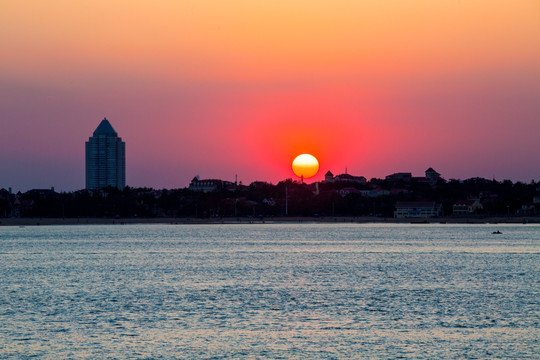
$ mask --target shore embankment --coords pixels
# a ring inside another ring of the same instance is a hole
[[[469,218],[457,217],[425,218],[404,218],[398,219],[394,218],[372,217],[274,217],[256,218],[242,217],[220,218],[107,218],[0,218],[0,226],[35,226],[58,225],[115,225],[138,224],[258,224],[265,223],[269,224],[276,223],[367,223],[412,224],[495,224],[502,223],[515,224],[540,223],[540,217],[474,217]]]

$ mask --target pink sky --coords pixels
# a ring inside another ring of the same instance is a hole
[[[84,188],[84,144],[102,119],[106,116],[126,143],[127,185],[160,188],[185,188],[193,176],[234,180],[235,174],[246,184],[256,180],[275,182],[294,176],[290,164],[296,155],[307,152],[320,160],[319,181],[328,169],[335,173],[347,172],[372,178],[404,170],[419,176],[430,166],[447,178],[481,177],[525,181],[540,180],[540,3],[536,1],[433,1],[273,0],[97,1],[89,2],[24,0],[3,4],[0,22],[0,188],[12,187],[15,191],[51,187],[66,191]]]

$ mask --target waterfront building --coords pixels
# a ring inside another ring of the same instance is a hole
[[[432,201],[413,201],[411,202],[397,202],[395,206],[396,209],[394,213],[394,218],[424,218],[437,217],[441,216],[442,212],[442,205],[436,203]]]
[[[86,143],[86,189],[93,190],[109,186],[123,190],[126,182],[125,169],[125,144],[114,129],[108,120],[104,118]]]
[[[470,199],[468,200],[461,200],[453,204],[453,214],[456,215],[469,215],[474,214],[483,209],[483,207],[479,200],[480,199]]]

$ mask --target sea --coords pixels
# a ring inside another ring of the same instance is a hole
[[[261,223],[253,224],[176,225],[172,224],[131,225],[0,226],[0,359],[410,359],[540,359],[540,225],[483,224],[479,225],[427,224],[383,224]]]

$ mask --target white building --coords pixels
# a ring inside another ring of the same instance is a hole
[[[86,143],[86,189],[99,189],[108,186],[116,187],[121,190],[124,189],[126,181],[125,168],[125,144],[105,117],[99,125]]]
[[[415,201],[413,202],[397,202],[395,206],[396,208],[394,215],[395,218],[423,218],[436,217],[441,216],[442,212],[442,205],[436,203],[432,201]]]
[[[480,199],[471,199],[467,200],[461,200],[453,204],[453,214],[456,215],[470,215],[476,213],[481,210],[483,209],[483,207],[479,200]]]

